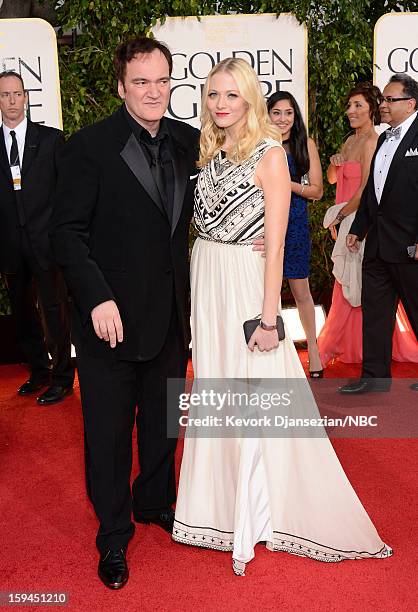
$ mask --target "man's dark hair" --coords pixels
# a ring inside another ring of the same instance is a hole
[[[415,100],[415,109],[418,110],[418,82],[408,75],[403,73],[394,74],[390,79],[388,83],[400,83],[403,87],[403,93],[408,97],[410,97]]]
[[[22,78],[20,74],[16,72],[11,70],[7,70],[0,73],[0,79],[3,78],[10,77],[14,77],[18,78],[22,85],[22,89],[25,91],[24,83]]]
[[[348,104],[349,100],[356,95],[362,95],[368,104],[369,108],[370,117],[374,125],[378,125],[381,123],[380,110],[380,105],[384,99],[379,88],[368,81],[361,82],[354,86],[348,93],[346,97],[346,104]]]
[[[170,51],[166,45],[155,39],[144,37],[138,37],[123,43],[118,46],[115,53],[114,64],[116,79],[124,83],[126,72],[126,65],[139,54],[150,54],[155,50],[159,50],[167,60],[169,68],[169,75],[171,76],[173,64],[172,56]]]

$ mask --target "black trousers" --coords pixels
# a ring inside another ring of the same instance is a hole
[[[149,362],[121,361],[111,358],[93,357],[84,353],[82,347],[76,347],[79,379],[84,420],[87,488],[100,524],[96,540],[99,552],[126,547],[134,532],[134,526],[130,515],[152,516],[171,507],[176,497],[174,460],[177,438],[167,438],[167,378],[185,378],[187,357],[176,314],[173,312],[165,343],[159,354]],[[132,462],[132,434],[136,418],[140,473],[133,482],[131,492],[130,481]]]
[[[363,366],[362,377],[391,378],[392,339],[399,299],[401,300],[416,338],[418,339],[418,262],[414,262],[402,264],[388,263],[377,257],[372,260],[363,260],[362,275],[363,346]]]
[[[4,274],[12,309],[16,320],[17,338],[31,370],[31,375],[34,380],[51,380],[51,384],[66,386],[72,386],[74,379],[74,368],[71,362],[70,321],[67,291],[61,272],[57,266],[53,264],[46,270],[40,267],[32,250],[25,228],[21,228],[19,256],[15,273]],[[52,358],[52,370],[50,370],[48,352]]]

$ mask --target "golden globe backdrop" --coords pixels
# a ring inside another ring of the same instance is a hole
[[[201,126],[199,121],[201,92],[208,73],[217,62],[231,56],[239,57],[248,61],[258,74],[265,97],[278,90],[288,90],[295,96],[307,123],[307,31],[305,26],[299,23],[292,14],[282,14],[277,17],[273,14],[260,14],[258,15],[223,15],[196,17],[177,17],[167,18],[164,24],[158,23],[153,29],[154,36],[168,45],[173,55],[172,95],[167,115],[187,122],[197,127]]]

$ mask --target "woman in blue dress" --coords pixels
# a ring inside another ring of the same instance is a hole
[[[290,287],[297,306],[300,318],[307,340],[309,360],[309,369],[311,378],[320,378],[324,375],[316,339],[316,331],[314,305],[309,286],[310,260],[311,243],[310,239],[307,206],[307,199],[317,200],[321,198],[323,193],[322,171],[318,152],[314,141],[308,137],[299,107],[293,95],[286,91],[278,91],[268,99],[267,104],[271,120],[280,129],[283,139],[282,144],[286,150],[291,178],[291,187],[292,191],[288,226],[285,243],[283,277],[288,279]]]

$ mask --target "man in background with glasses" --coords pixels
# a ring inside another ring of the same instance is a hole
[[[51,200],[56,180],[56,157],[63,143],[62,134],[57,129],[33,123],[25,115],[27,96],[21,76],[13,71],[0,72],[0,109],[2,117],[2,128],[0,136],[0,270],[5,280],[16,322],[18,340],[30,368],[30,378],[17,390],[21,396],[30,396],[44,389],[37,399],[39,405],[49,405],[60,401],[73,390],[74,369],[71,363],[70,329],[66,291],[61,272],[52,261],[49,244],[48,227],[52,206]],[[52,357],[52,369],[50,369],[48,351]]]
[[[339,391],[345,394],[358,394],[373,391],[386,391],[390,389],[392,340],[398,302],[401,298],[416,338],[418,338],[418,123],[417,115],[418,97],[418,83],[407,74],[395,74],[383,90],[383,101],[380,108],[382,121],[389,124],[390,128],[380,136],[372,163],[369,178],[362,195],[361,202],[347,238],[347,247],[354,252],[358,250],[360,241],[367,236],[362,269],[363,353],[363,362],[361,378],[342,387]],[[416,382],[411,388],[418,391]]]

